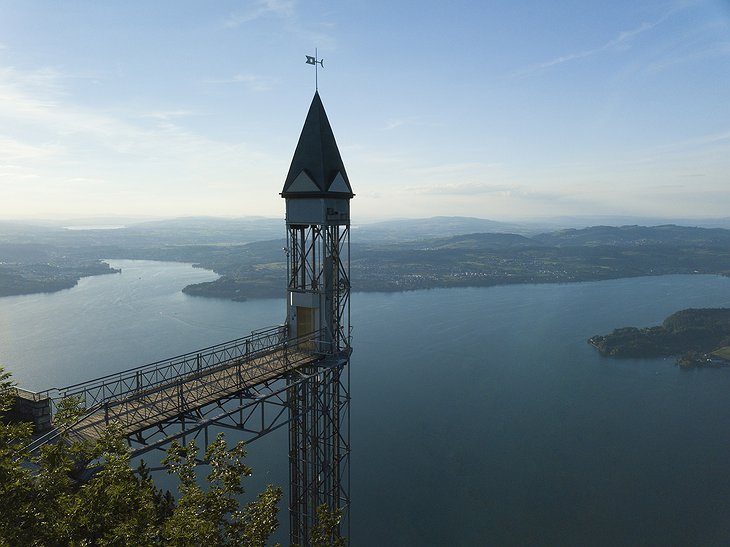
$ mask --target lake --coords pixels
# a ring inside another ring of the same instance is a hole
[[[724,545],[730,542],[730,474],[726,470],[730,448],[730,369],[680,370],[671,359],[613,360],[601,357],[585,340],[618,327],[656,325],[672,312],[689,307],[730,307],[730,278],[697,275],[642,278],[586,283],[353,294],[351,527],[352,545]],[[183,264],[136,261],[111,261],[123,274],[84,278],[77,287],[59,293],[0,298],[0,361],[23,387],[34,389],[61,386],[242,336],[254,329],[282,322],[285,314],[285,298],[242,303],[190,297],[179,292],[185,284],[215,279],[215,274]],[[284,485],[287,480],[286,433],[280,431],[249,446],[249,462],[254,468],[251,493],[267,482]]]

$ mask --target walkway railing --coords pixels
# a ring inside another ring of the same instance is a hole
[[[62,388],[52,388],[37,395],[52,399],[54,408],[61,399],[69,397],[77,398],[84,407],[88,409],[102,404],[122,400],[143,392],[147,392],[168,384],[179,382],[183,379],[210,373],[217,368],[229,366],[232,361],[244,361],[256,359],[283,347],[287,342],[287,335],[285,326],[278,326],[255,331],[248,336],[163,360]],[[298,341],[289,341],[291,345]]]
[[[283,377],[304,365],[320,360],[327,355],[336,356],[331,351],[331,344],[324,341],[323,332],[317,332],[291,340],[284,325],[255,331],[248,336],[163,360],[62,388],[52,388],[39,393],[31,393],[33,401],[46,401],[45,406],[50,410],[49,402],[57,409],[61,399],[74,397],[86,410],[74,424],[63,427],[74,438],[94,439],[100,435],[104,427],[115,421],[127,436],[153,426],[162,428],[165,423],[190,411],[226,398],[244,389],[249,389]],[[60,431],[53,429],[32,442],[28,449],[34,451],[58,438]]]

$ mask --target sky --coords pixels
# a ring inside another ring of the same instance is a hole
[[[319,90],[356,196],[352,203],[353,219],[468,216],[501,220],[598,215],[693,218],[730,217],[730,0],[431,1],[365,0],[116,1],[0,0],[0,219],[159,218],[186,216],[283,216],[284,204],[279,195],[314,91],[316,69],[304,61],[317,50],[325,65],[318,69]]]

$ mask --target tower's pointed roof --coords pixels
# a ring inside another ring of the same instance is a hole
[[[340,198],[353,198],[353,194],[345,168],[319,94],[315,91],[281,194],[285,198],[329,197]]]

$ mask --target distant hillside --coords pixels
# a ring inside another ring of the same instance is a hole
[[[430,218],[391,220],[366,224],[358,224],[352,228],[352,241],[390,241],[394,242],[448,237],[456,235],[492,232],[522,233],[526,230],[525,226],[514,223],[507,223],[484,219],[468,217],[447,217],[443,216]]]
[[[359,246],[352,258],[353,287],[360,290],[405,290],[438,287],[475,286],[522,283],[544,283],[586,281],[653,275],[704,273],[726,275],[730,274],[730,230],[704,229],[673,226],[645,227],[595,227],[578,230],[565,230],[529,237],[512,234],[472,234],[385,245],[374,243]]]
[[[550,232],[567,228],[584,228],[588,226],[630,226],[634,225],[643,226],[675,225],[687,227],[721,228],[730,229],[730,217],[716,218],[672,218],[646,217],[622,215],[580,215],[572,216],[537,218],[529,220],[529,225],[542,226],[541,232]]]
[[[411,245],[425,250],[466,249],[476,250],[479,249],[488,249],[492,250],[525,248],[536,247],[544,247],[544,244],[533,239],[521,235],[506,233],[473,233],[471,234],[459,235],[446,238],[431,239],[415,243]],[[404,248],[409,245],[403,244]]]
[[[454,217],[438,216],[429,218],[388,220],[374,223],[361,223],[353,226],[353,240],[366,242],[371,241],[390,241],[397,242],[456,236],[477,233],[508,233],[537,238],[562,233],[561,237],[591,237],[591,233],[599,237],[611,238],[610,232],[600,236],[604,228],[611,228],[622,231],[626,235],[634,228],[673,227],[681,229],[694,227],[730,229],[730,218],[689,220],[663,220],[641,219],[634,217],[560,217],[508,222],[469,217]],[[636,240],[641,239],[637,233]],[[590,233],[580,233],[586,231]]]
[[[616,227],[610,226],[597,226],[580,229],[565,229],[534,236],[531,238],[546,245],[557,246],[597,246],[601,245],[618,246],[676,245],[700,245],[705,247],[724,246],[730,245],[730,230],[718,228],[708,228],[686,227],[674,225],[666,225],[649,227],[632,225]]]
[[[379,224],[372,228],[353,228],[351,238],[351,284],[354,291],[397,291],[444,287],[487,286],[503,284],[589,281],[651,275],[682,274],[707,274],[730,275],[730,230],[675,226],[600,226],[578,229],[563,229],[531,236],[503,231],[501,224],[486,220],[455,217],[437,217],[433,219]],[[84,264],[83,272],[102,272],[88,266],[99,259],[141,259],[189,262],[214,271],[222,276],[218,281],[186,288],[188,294],[240,299],[280,295],[286,285],[286,260],[283,222],[269,219],[212,220],[208,219],[180,219],[111,230],[87,230],[77,231],[41,228],[20,234],[0,224],[0,261],[17,286],[23,285],[23,279],[43,281],[39,272],[52,272],[37,265],[70,268]],[[444,236],[450,231],[458,232],[470,227],[499,225],[499,230],[468,232]],[[268,234],[275,234],[274,238],[248,240]],[[49,274],[54,284],[59,276]],[[426,233],[438,234],[427,238]]]

